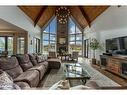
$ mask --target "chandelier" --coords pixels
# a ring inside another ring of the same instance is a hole
[[[70,10],[66,7],[60,7],[56,10],[56,14],[58,18],[59,23],[63,24],[67,23],[68,17],[70,14]]]

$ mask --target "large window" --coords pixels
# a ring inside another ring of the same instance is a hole
[[[13,37],[9,37],[5,36],[6,37],[0,37],[0,55],[4,53],[6,50],[8,53],[8,55],[12,55],[13,53]]]
[[[34,37],[33,41],[34,39],[33,45],[34,49],[33,47],[34,51],[33,49],[34,53],[39,53],[40,51],[40,39]]]
[[[70,17],[69,20],[69,53],[72,53],[74,51],[78,51],[80,56],[81,54],[82,56],[82,33],[78,27]]]
[[[25,50],[25,38],[23,37],[18,37],[17,42],[18,40],[17,45],[17,53],[20,54],[24,54],[25,52],[24,48]]]
[[[49,54],[47,53],[50,51],[56,51],[56,30],[57,32],[56,28],[57,24],[56,23],[56,16],[48,25],[43,32],[43,36],[42,39],[43,37],[42,42],[43,42],[42,45],[43,43],[43,48],[42,49],[43,53]]]
[[[0,37],[0,53],[1,55],[4,50],[5,52],[5,37]]]

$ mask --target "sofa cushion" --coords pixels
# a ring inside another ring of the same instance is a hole
[[[29,55],[27,54],[19,54],[21,55],[16,55],[17,58],[21,67],[22,67],[23,71],[25,71],[32,67],[33,67],[33,65],[30,60],[29,57]]]
[[[92,89],[99,88],[99,86],[95,80],[91,80],[89,81],[84,85],[92,88],[94,88]]]
[[[39,76],[40,80],[41,80],[44,75],[46,71],[45,66],[43,65],[37,65],[27,70],[37,70],[39,73],[40,78]]]
[[[35,55],[33,54],[29,54],[29,57],[31,61],[34,66],[37,65],[38,65],[38,63]]]
[[[13,79],[20,75],[22,72],[23,74],[23,71],[18,62],[17,58],[15,57],[11,57],[9,58],[0,58],[0,69],[1,69],[7,72]]]
[[[37,62],[40,63],[43,61],[43,57],[40,55],[38,55],[37,58]]]
[[[30,87],[28,83],[24,82],[15,82],[15,84],[16,84],[22,89],[29,89]]]
[[[44,55],[38,55],[36,56],[37,58],[37,62],[40,63],[45,61],[46,60]]]
[[[86,86],[82,85],[78,85],[78,86],[71,87],[70,90],[88,90],[93,88]]]
[[[14,83],[13,82],[12,78],[5,72],[1,70],[0,71],[0,89],[5,90],[16,89],[20,89],[20,87]]]
[[[39,65],[44,65],[46,70],[48,67],[48,62],[46,61],[39,63]]]
[[[30,86],[31,87],[36,87],[38,85],[39,81],[39,72],[36,70],[28,70],[26,71],[20,75],[16,78],[15,77],[14,82],[27,82]]]

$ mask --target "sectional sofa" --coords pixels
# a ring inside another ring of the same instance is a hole
[[[46,59],[43,55],[33,54],[16,54],[18,55],[14,55],[8,58],[0,58],[0,69],[4,71],[11,76],[15,84],[16,84],[22,89],[34,87],[37,87],[40,81],[41,81],[48,69],[59,69],[61,65],[61,63],[59,59],[53,59],[53,62],[51,58],[49,61],[50,61],[48,64],[48,59]],[[57,63],[55,66],[55,61]],[[54,64],[54,65],[50,65],[53,64]]]

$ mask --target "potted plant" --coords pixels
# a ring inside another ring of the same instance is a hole
[[[93,52],[92,64],[96,64],[96,60],[95,55],[96,50],[100,48],[100,45],[98,41],[96,40],[98,39],[93,38],[91,40],[90,38],[90,43],[89,44],[90,48],[94,51]]]

